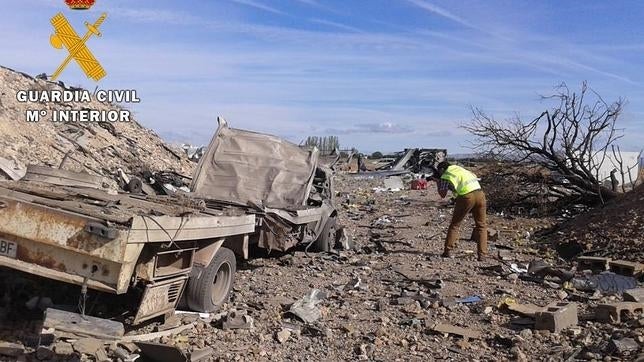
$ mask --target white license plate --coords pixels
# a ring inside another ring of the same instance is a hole
[[[18,245],[14,242],[4,240],[0,240],[0,256],[6,256],[15,259],[17,255],[17,251]]]

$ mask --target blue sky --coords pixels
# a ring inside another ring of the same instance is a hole
[[[98,84],[101,88],[137,89],[142,103],[132,106],[138,121],[170,140],[206,143],[214,129],[217,114],[226,117],[232,126],[277,134],[297,143],[308,135],[338,135],[343,146],[369,151],[392,151],[411,146],[446,147],[453,153],[468,152],[468,134],[457,127],[470,119],[470,106],[480,107],[499,118],[517,114],[531,118],[547,106],[538,97],[563,81],[576,88],[584,79],[608,101],[623,96],[629,101],[620,123],[628,131],[621,143],[626,150],[639,150],[644,143],[644,3],[637,1],[516,1],[486,0],[461,2],[428,0],[219,0],[205,1],[99,0],[91,11],[69,11],[61,0],[4,1],[0,22],[0,64],[35,75],[44,72],[51,74],[67,53],[49,46],[50,18],[61,10],[80,33],[85,20],[93,22],[103,11],[108,13],[101,39],[92,38],[88,44],[109,75]],[[85,77],[74,63],[60,77],[65,83],[93,89],[98,85]]]

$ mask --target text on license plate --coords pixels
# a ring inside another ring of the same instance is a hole
[[[0,238],[0,255],[5,256],[16,259],[18,245],[15,243],[10,241],[2,240]]]

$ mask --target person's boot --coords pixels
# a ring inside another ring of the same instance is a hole
[[[451,256],[451,254],[449,250],[445,250],[441,256],[444,258],[450,258]]]
[[[482,261],[486,260],[487,256],[486,254],[478,254],[478,261]]]

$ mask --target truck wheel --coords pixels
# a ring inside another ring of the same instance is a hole
[[[213,312],[222,304],[228,300],[232,290],[236,268],[236,260],[233,251],[225,247],[221,247],[207,267],[193,266],[193,272],[190,277],[188,283],[186,300],[190,309],[199,312]]]
[[[329,217],[326,223],[323,228],[321,233],[318,238],[315,242],[315,250],[322,252],[328,252],[332,250],[335,246],[336,234],[336,216],[331,216],[333,217]]]

